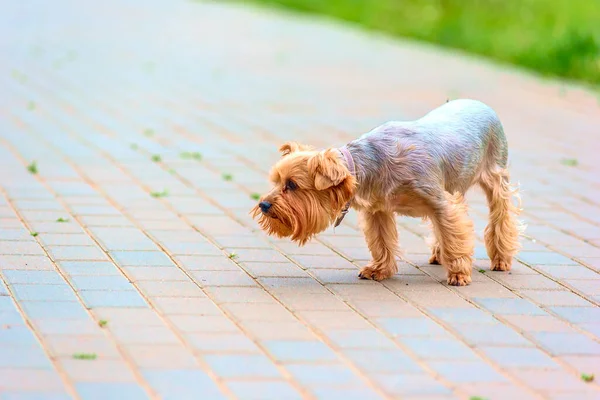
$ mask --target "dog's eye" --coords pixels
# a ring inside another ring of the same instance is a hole
[[[287,189],[285,190],[290,190],[292,191],[297,189],[297,186],[295,182],[291,180],[287,180],[285,188]]]

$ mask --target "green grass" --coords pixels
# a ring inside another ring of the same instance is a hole
[[[260,198],[260,194],[258,193],[252,193],[250,196],[251,199],[254,200],[258,201]]]
[[[588,82],[596,85],[600,84],[600,7],[597,1],[585,0],[375,0],[253,0],[258,3],[284,6],[301,11],[322,14],[357,23],[367,28],[385,32],[393,35],[413,38],[490,57],[497,60],[522,66],[545,75],[556,76]]]
[[[222,178],[226,181],[232,181],[233,179],[233,175],[228,173],[224,173],[223,175],[222,173]]]
[[[233,252],[229,254],[228,257],[228,258],[233,260],[239,257],[238,256],[235,252]]]
[[[99,327],[101,327],[102,328],[107,326],[108,322],[107,320],[100,320],[98,323]]]
[[[193,159],[199,161],[203,158],[202,157],[201,153],[197,152],[186,152],[188,151],[180,153],[180,157],[183,159]]]
[[[97,357],[98,356],[94,353],[76,353],[72,355],[74,359],[85,360],[95,360]]]
[[[40,234],[37,232],[30,232],[30,234],[32,237],[36,237]]]
[[[152,155],[151,160],[154,162],[161,162],[162,159],[160,155]]]
[[[594,381],[595,377],[594,374],[588,374],[582,373],[581,375],[581,379],[586,382],[590,382]]]
[[[160,191],[154,191],[150,193],[151,196],[155,198],[162,198],[167,197],[169,193],[168,192],[165,188],[164,190],[159,192]]]
[[[25,74],[17,70],[12,70],[12,72],[11,74],[13,78],[19,82],[19,83],[24,84],[26,83],[28,78],[27,77]]]
[[[69,221],[69,219],[63,218],[61,217],[57,219],[56,222],[63,223],[65,223]]]
[[[33,174],[37,174],[38,172],[38,170],[37,163],[34,161],[27,166],[27,170],[31,173]]]
[[[561,164],[567,166],[576,166],[578,165],[578,161],[577,159],[573,159],[567,158],[561,160]]]

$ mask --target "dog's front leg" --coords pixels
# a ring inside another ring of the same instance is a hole
[[[361,214],[363,221],[363,225],[364,232],[369,249],[372,256],[372,261],[360,271],[359,277],[365,279],[370,279],[379,281],[393,276],[397,271],[396,256],[398,252],[398,235],[394,213],[380,211],[373,213],[363,211]]]

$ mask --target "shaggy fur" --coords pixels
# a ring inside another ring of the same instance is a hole
[[[485,231],[485,242],[492,270],[509,270],[514,256],[519,248],[520,225],[516,217],[521,210],[511,201],[519,196],[510,185],[507,167],[507,144],[501,123],[493,110],[481,102],[470,100],[455,100],[445,104],[416,121],[404,122],[387,122],[346,145],[355,165],[356,176],[351,175],[342,152],[334,148],[318,151],[296,143],[287,143],[281,147],[282,157],[271,171],[272,189],[251,212],[266,232],[281,237],[288,237],[302,245],[332,224],[348,202],[359,212],[372,261],[360,271],[360,278],[379,280],[389,278],[397,272],[398,239],[395,214],[429,219],[433,228],[432,254],[430,263],[443,265],[447,269],[448,284],[465,286],[471,282],[472,260],[474,249],[473,223],[468,216],[463,194],[473,185],[479,184],[486,194],[490,210],[489,224]]]

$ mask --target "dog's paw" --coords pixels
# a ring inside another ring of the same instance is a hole
[[[470,275],[469,275],[462,273],[453,273],[448,275],[447,281],[448,285],[457,286],[465,286],[470,284],[472,280]]]
[[[495,259],[497,260],[492,261],[491,270],[494,271],[510,271],[512,262],[510,261]]]
[[[473,262],[472,257],[468,256],[463,256],[455,259],[444,265],[446,267],[448,276],[447,281],[448,284],[454,286],[465,286],[471,283],[472,262]]]
[[[377,266],[367,265],[366,267],[362,268],[359,274],[359,278],[364,279],[379,281],[392,277],[395,273],[395,270],[392,268],[388,268]]]
[[[433,253],[430,257],[428,262],[430,263],[428,264],[439,265],[441,264],[440,257],[439,253]]]
[[[438,265],[442,264],[441,263],[441,257],[440,250],[439,246],[435,245],[432,249],[432,253],[429,259],[429,264]]]

